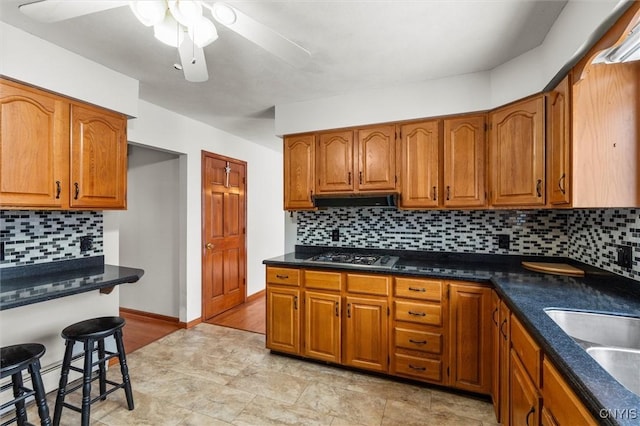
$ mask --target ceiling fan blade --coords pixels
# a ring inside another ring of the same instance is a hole
[[[83,0],[40,0],[20,5],[19,10],[24,14],[35,20],[45,23],[52,23],[110,9],[127,5],[128,1],[110,0],[95,0],[91,1]]]
[[[182,67],[186,80],[192,82],[202,82],[207,81],[209,77],[203,48],[196,46],[189,38],[185,37],[185,40],[180,45],[178,49]]]
[[[261,47],[271,53],[279,57],[295,67],[301,67],[307,64],[310,59],[311,55],[309,51],[268,27],[262,24],[235,8],[225,3],[218,2],[212,6],[203,3],[213,11],[216,7],[222,6],[227,8],[235,13],[235,20],[232,22],[226,22],[218,18],[215,13],[213,15],[216,21]]]

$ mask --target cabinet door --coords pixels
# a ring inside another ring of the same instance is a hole
[[[341,310],[340,295],[317,292],[311,292],[307,291],[305,294],[305,334],[304,355],[317,359],[330,362],[339,363],[341,346],[340,341],[340,318]]]
[[[300,354],[300,317],[299,302],[300,290],[296,289],[273,286],[268,286],[266,293],[267,300],[266,311],[266,347],[273,350],[295,354]]]
[[[541,399],[538,391],[527,374],[516,353],[511,350],[511,357],[510,396],[510,401],[509,424],[515,426],[523,425],[534,426],[540,424],[540,415]]]
[[[31,207],[64,208],[68,206],[69,194],[69,135],[68,131],[69,105],[63,98],[35,89],[4,80],[0,80],[0,205],[4,207]]]
[[[380,299],[359,298],[348,296],[346,300],[345,343],[345,355],[344,364],[365,369],[384,372],[388,371],[388,304],[386,300]]]
[[[549,175],[547,179],[549,203],[553,205],[565,205],[571,203],[571,137],[570,133],[571,125],[569,75],[547,96],[547,133],[548,140],[547,163]]]
[[[318,193],[352,192],[355,188],[354,163],[353,131],[345,131],[341,132],[323,133],[319,135],[316,153],[317,157],[317,164],[316,169],[318,181],[316,188]]]
[[[498,423],[502,421],[500,417],[500,342],[501,338],[499,329],[500,325],[500,299],[496,292],[492,290],[491,295],[492,304],[491,327],[492,353],[492,379],[491,394],[495,413]]]
[[[122,115],[109,112],[105,110],[87,106],[72,104],[71,111],[72,132],[71,137],[71,207],[86,208],[126,208],[127,157],[126,118]]]
[[[502,302],[500,303],[499,328],[500,341],[499,348],[499,370],[500,390],[500,418],[503,423],[507,423],[509,416],[509,397],[510,367],[510,318],[511,314],[509,308]]]
[[[298,136],[288,136],[284,138],[284,210],[309,209],[314,207],[312,197],[314,188],[315,176],[315,140],[314,135],[302,135]]]
[[[423,208],[439,206],[440,168],[440,154],[441,134],[439,121],[435,120],[421,123],[401,126],[402,166],[402,185],[401,208]]]
[[[358,130],[358,158],[359,168],[357,180],[357,187],[359,191],[380,190],[388,190],[392,191],[396,189],[397,176],[396,165],[395,125],[389,125],[372,128]]]
[[[443,165],[444,173],[444,206],[449,207],[476,207],[485,205],[485,152],[486,146],[485,139],[485,115],[444,120],[444,161]]]
[[[490,146],[491,174],[491,201],[494,206],[542,205],[545,203],[544,190],[545,165],[544,156],[544,144],[545,140],[544,125],[544,97],[540,96],[496,110],[491,116],[491,142]]]
[[[450,332],[451,352],[450,356],[451,376],[451,385],[458,388],[486,394],[490,393],[491,379],[491,288],[472,284],[464,284],[452,282],[450,286]]]

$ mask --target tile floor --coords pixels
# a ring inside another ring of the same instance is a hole
[[[91,424],[96,426],[145,425],[360,425],[496,425],[493,409],[489,402],[438,390],[426,386],[412,385],[323,365],[271,354],[265,347],[265,335],[202,323],[191,329],[177,331],[128,355],[136,408],[132,411],[127,410],[123,391],[114,392],[106,400],[92,405]],[[64,409],[61,425],[79,425],[79,413]],[[37,413],[33,405],[28,411],[31,423],[37,423]],[[109,378],[119,381],[119,368],[110,368]],[[55,393],[48,394],[49,407],[53,415]],[[76,404],[81,398],[73,396]]]

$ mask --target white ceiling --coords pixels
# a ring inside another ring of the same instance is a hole
[[[20,13],[17,6],[31,0],[1,0],[0,5],[0,20],[140,81],[140,98],[247,139],[279,150],[281,144],[274,131],[274,105],[329,97],[356,90],[378,88],[491,69],[541,44],[566,2],[558,0],[401,0],[267,1],[226,1],[241,11],[282,34],[311,52],[311,61],[298,70],[226,28],[218,24],[219,40],[204,48],[210,79],[203,83],[189,83],[172,65],[177,60],[177,50],[155,41],[152,29],[140,25],[127,6],[50,24],[37,23]]]

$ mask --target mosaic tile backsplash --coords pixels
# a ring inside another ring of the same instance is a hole
[[[379,208],[331,208],[317,211],[302,211],[297,213],[297,243],[302,245],[457,252],[464,253],[510,254],[556,256],[568,257],[634,279],[640,279],[640,258],[637,253],[640,242],[640,209],[550,210],[430,211],[407,211]],[[615,266],[616,244],[634,245],[633,269],[629,270]],[[509,234],[510,246],[509,250],[498,248],[498,234]],[[331,238],[331,231],[337,228],[340,232],[340,241],[334,242]]]
[[[0,241],[4,243],[5,260],[0,261],[0,268],[18,266],[103,255],[103,216],[101,211],[8,211],[0,211]],[[92,236],[92,248],[84,252],[80,252],[80,239],[84,236]]]

